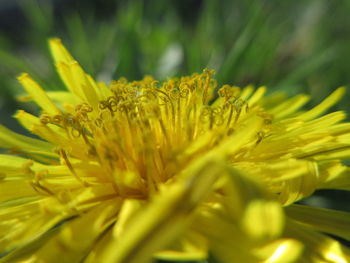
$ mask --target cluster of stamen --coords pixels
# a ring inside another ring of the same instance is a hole
[[[72,139],[83,138],[83,142],[89,146],[88,156],[99,163],[106,173],[112,175],[113,180],[118,181],[118,191],[123,192],[132,191],[141,186],[146,192],[157,188],[158,184],[167,181],[187,163],[189,158],[196,158],[190,155],[185,161],[180,154],[198,138],[208,133],[213,134],[205,147],[209,150],[226,136],[230,136],[239,126],[239,119],[250,112],[248,102],[240,97],[240,88],[225,85],[218,90],[216,98],[213,93],[217,88],[217,83],[212,77],[213,71],[204,70],[203,74],[195,74],[191,76],[168,80],[161,85],[151,77],[146,77],[141,81],[128,82],[124,79],[120,79],[111,83],[110,88],[111,95],[100,101],[98,107],[94,108],[86,103],[77,105],[72,111],[53,116],[43,114],[40,119],[43,125],[52,124],[60,127],[66,131],[67,137]],[[120,190],[120,180],[115,178],[116,174],[122,174],[126,171],[137,174],[137,180],[124,186],[124,190]],[[264,138],[262,130],[257,136],[257,144]],[[64,150],[61,155],[69,166],[69,160]]]

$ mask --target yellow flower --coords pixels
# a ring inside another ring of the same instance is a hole
[[[341,161],[350,156],[350,123],[339,123],[346,117],[342,111],[320,116],[343,96],[344,88],[338,89],[315,108],[304,112],[299,109],[310,99],[304,94],[287,100],[281,93],[264,97],[265,87],[255,89],[249,86],[243,89],[226,85],[219,88],[210,70],[188,76],[159,83],[151,77],[131,82],[121,78],[108,85],[97,82],[81,68],[58,39],[51,39],[50,46],[58,72],[69,91],[46,92],[27,74],[20,75],[19,81],[27,92],[26,99],[31,99],[42,109],[39,117],[21,110],[14,116],[23,126],[41,139],[23,136],[0,125],[0,145],[13,153],[0,155],[0,262],[75,262],[132,263],[149,262],[153,258],[179,260],[204,260],[210,258],[222,263],[243,262],[287,263],[292,262],[348,262],[350,258],[349,250],[322,232],[350,240],[350,218],[348,213],[292,204],[321,188],[350,189],[349,169]]]

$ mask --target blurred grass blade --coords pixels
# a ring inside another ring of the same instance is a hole
[[[333,49],[334,48],[329,48],[318,54],[314,54],[311,58],[307,59],[306,60],[303,64],[299,64],[295,69],[295,70],[290,72],[286,77],[277,84],[277,86],[282,87],[284,87],[294,85],[300,82],[305,78],[321,68],[331,61],[333,60],[335,53]]]
[[[42,39],[35,39],[35,36],[47,37],[49,33],[53,27],[53,18],[54,20],[53,11],[53,7],[51,1],[43,1],[33,0],[28,0],[26,1],[19,1],[22,11],[26,17],[30,24],[33,30],[36,34],[35,35],[29,34],[28,38],[29,37],[33,38],[32,40],[38,41]]]
[[[253,1],[250,6],[250,12],[248,21],[248,24],[244,26],[242,31],[237,39],[233,45],[219,71],[218,79],[222,82],[226,82],[230,79],[232,79],[235,73],[239,67],[239,63],[240,59],[244,56],[257,33],[263,25],[261,7],[262,9],[260,2]]]

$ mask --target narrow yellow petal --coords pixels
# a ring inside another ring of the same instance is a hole
[[[37,196],[38,194],[34,189],[30,183],[30,182],[22,180],[13,180],[9,181],[2,181],[0,184],[0,203],[8,201],[15,199]]]
[[[80,210],[84,210],[102,202],[108,199],[114,198],[116,195],[113,187],[111,183],[107,183],[105,184],[100,184],[91,186],[87,186],[83,189],[81,189],[71,190],[69,194],[75,196],[72,204],[78,209]]]
[[[92,84],[88,79],[85,73],[78,63],[76,62],[72,62],[69,66],[76,86],[81,90],[86,102],[90,104],[92,107],[96,108],[98,107],[99,99],[95,90],[96,84],[94,87]]]
[[[335,235],[341,237],[345,239],[350,240],[350,231],[349,227],[350,225],[350,213],[334,210],[320,208],[301,205],[292,205],[285,208],[286,214],[291,218],[309,227],[319,231]]]
[[[49,47],[52,55],[54,59],[55,63],[62,62],[67,63],[67,64],[74,61],[73,57],[72,56],[66,48],[65,48],[60,39],[56,38],[53,38],[49,40]]]
[[[59,73],[67,88],[75,94],[86,102],[88,102],[92,107],[97,108],[99,102],[99,98],[96,89],[98,88],[96,84],[91,77],[86,74],[78,63],[71,55],[62,43],[60,39],[50,39],[49,42],[50,49],[52,54]]]
[[[202,156],[203,158],[207,158],[209,161],[212,157],[216,158],[219,156],[229,156],[234,154],[242,148],[247,143],[251,142],[251,138],[257,134],[261,127],[262,123],[262,119],[254,117],[247,122],[245,126],[240,129],[235,133],[234,133],[228,138],[227,138],[225,142],[215,147],[210,151],[206,153],[206,157]],[[196,151],[200,151],[204,147],[205,147],[208,142],[208,137],[209,139],[213,134],[207,134],[207,136],[203,136],[192,143],[187,148],[183,154],[182,158],[187,158],[187,156],[193,155]]]
[[[182,261],[198,261],[207,259],[207,253],[199,250],[189,251],[184,252],[169,250],[164,250],[166,251],[162,251],[155,254],[154,257],[161,260],[181,262]]]
[[[299,95],[284,101],[273,106],[269,111],[269,113],[273,114],[276,119],[280,119],[285,118],[294,113],[307,103],[310,99],[310,97],[306,95]]]
[[[1,125],[0,126],[0,143],[2,147],[7,148],[11,148],[20,151],[43,154],[55,157],[57,155],[53,153],[53,149],[54,147],[52,144],[36,139],[21,135],[14,132]]]
[[[339,88],[330,95],[318,105],[312,109],[298,116],[299,119],[306,120],[310,120],[320,115],[340,100],[343,96],[345,92],[345,88],[344,87],[340,87],[342,88]]]
[[[77,105],[81,103],[83,101],[73,94],[73,93],[65,91],[46,91],[46,93],[50,100],[52,100],[55,104],[60,110],[64,110],[63,109],[62,105],[66,104]],[[25,102],[31,101],[33,100],[33,96],[32,96],[28,94],[24,95],[21,95],[16,97],[18,101]]]
[[[350,171],[349,167],[345,166],[342,164],[337,160],[336,161],[326,162],[322,164],[321,163],[320,169],[321,173],[320,175],[323,179],[322,183],[319,186],[319,188],[337,189],[350,190]]]
[[[334,149],[330,149],[320,153],[313,158],[316,160],[320,160],[318,161],[327,160],[340,160],[340,159],[345,161],[350,159],[350,146],[345,146],[342,148]]]
[[[303,253],[301,257],[302,261],[300,262],[315,263],[323,262],[342,263],[346,263],[350,261],[350,250],[337,241],[331,238],[312,230],[304,225],[297,222],[293,220],[288,220],[286,226],[285,236],[295,239],[303,243],[304,247]]]
[[[105,99],[113,95],[113,94],[110,88],[108,88],[106,84],[103,82],[98,82],[97,84],[98,88],[94,88],[100,93],[100,98]],[[90,78],[93,79],[89,76],[91,75],[88,75],[88,78],[91,82]]]
[[[201,208],[200,215],[196,217],[191,228],[197,231],[208,239],[208,246],[213,257],[219,262],[225,263],[238,262],[246,262],[250,263],[257,262],[257,257],[253,255],[250,251],[253,245],[246,237],[245,233],[239,228],[237,223],[233,219],[222,216],[222,213],[215,213],[215,211],[206,211]]]
[[[48,96],[52,101],[57,102],[58,105],[62,105],[66,104],[77,105],[83,102],[78,97],[71,93],[66,91],[48,91],[46,92]]]
[[[264,95],[266,91],[266,87],[264,85],[263,87],[259,87],[249,99],[248,102],[249,106],[252,106],[258,102],[259,102],[259,101]]]
[[[93,247],[94,243],[99,237],[115,220],[119,208],[118,201],[120,205],[120,200],[111,200],[90,210],[89,212],[62,225],[59,232],[39,249],[32,257],[37,262],[64,263],[79,262],[87,255],[89,250]]]
[[[329,128],[329,132],[333,135],[338,135],[344,134],[346,133],[347,135],[350,131],[350,123],[340,123],[342,124],[333,125],[333,126]]]
[[[266,183],[273,183],[280,182],[297,177],[308,175],[310,171],[310,165],[312,165],[310,161],[294,159],[291,158],[286,160],[270,161],[259,162],[254,160],[250,162],[239,162],[235,163],[235,167],[246,171],[256,176]]]
[[[34,101],[45,111],[49,114],[52,115],[56,115],[61,113],[58,109],[49,98],[43,89],[26,73],[24,73],[18,77],[18,79],[21,84],[28,93],[32,96]]]
[[[0,154],[0,166],[1,172],[6,173],[16,172],[20,173],[22,171],[23,174],[26,169],[30,169],[34,171],[37,171],[41,169],[46,169],[50,167],[54,172],[56,167],[54,166],[49,166],[36,161],[29,159],[17,156],[12,155]],[[56,166],[59,167],[63,167],[61,166]]]
[[[58,231],[58,228],[53,228],[35,237],[35,239],[28,243],[14,250],[8,252],[10,253],[0,256],[0,263],[20,262],[21,263],[34,263],[36,262],[29,258],[31,255],[47,242],[48,242],[51,237]]]
[[[102,255],[105,248],[106,247],[107,247],[110,241],[113,237],[113,230],[112,228],[108,228],[103,234],[102,232],[99,238],[91,249],[88,255],[83,262],[86,263],[96,263]]]
[[[240,95],[240,98],[245,99],[247,99],[254,91],[254,87],[251,85],[247,85],[249,86],[244,87]]]
[[[283,188],[278,197],[281,203],[286,206],[303,198],[313,193],[316,189],[319,182],[319,173],[318,168],[316,163],[310,163],[309,173],[304,176],[291,179],[286,181]]]
[[[287,239],[283,238],[285,239],[280,239],[269,244],[265,246],[255,249],[254,252],[262,261],[258,262],[265,263],[292,263],[296,262],[302,253],[303,247],[302,243],[296,240],[292,239]]]
[[[73,211],[70,211],[68,207],[63,206],[55,197],[44,197],[39,199],[35,199],[29,202],[18,205],[1,207],[0,212],[0,231],[2,234],[0,240],[0,254],[4,252],[25,246],[50,229],[59,223],[73,215]],[[56,212],[51,212],[43,209],[49,206],[51,210],[56,210]]]
[[[89,148],[84,142],[83,144],[77,139],[71,139],[67,138],[67,132],[63,129],[57,126],[49,124],[45,125],[41,124],[40,119],[35,116],[21,110],[16,113],[15,117],[21,124],[23,126],[30,131],[36,135],[55,145],[60,147],[68,151],[71,155],[75,156],[79,156],[82,160],[88,160],[87,155]],[[82,138],[79,139],[82,140]]]
[[[115,225],[113,229],[113,233],[115,237],[119,237],[123,232],[124,231],[127,224],[130,220],[131,217],[136,215],[135,214],[142,208],[142,201],[138,200],[130,199],[128,199],[123,202],[120,213],[118,217],[118,224]]]
[[[84,101],[85,99],[83,94],[82,91],[79,86],[77,86],[72,75],[71,70],[68,64],[62,62],[58,62],[56,65],[57,71],[65,85],[71,93],[75,95],[79,98]]]
[[[59,73],[63,81],[68,89],[79,98],[83,101],[89,103],[92,107],[96,108],[99,102],[99,98],[95,89],[99,87],[93,84],[88,78],[87,75],[76,61],[66,64],[61,62],[56,65]]]
[[[205,237],[196,232],[192,231],[188,229],[185,234],[173,243],[172,243],[170,247],[164,250],[158,252],[154,254],[155,258],[168,261],[199,261],[206,260],[208,256],[208,243]]]

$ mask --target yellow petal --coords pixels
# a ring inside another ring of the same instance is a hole
[[[66,91],[48,91],[46,92],[49,98],[54,101],[57,102],[58,105],[62,105],[66,104],[77,105],[82,103],[82,99],[81,101],[78,97],[71,93]]]
[[[128,199],[123,202],[120,213],[118,217],[118,223],[114,226],[113,231],[113,235],[118,238],[123,232],[131,217],[135,215],[142,207],[143,202],[139,200],[129,199]]]
[[[341,148],[338,145],[337,149],[331,149],[327,151],[322,152],[315,156],[314,159],[319,161],[326,160],[349,160],[350,158],[350,146],[345,146]]]
[[[43,89],[42,89],[26,72],[18,77],[18,79],[21,84],[25,89],[33,98],[33,99],[36,103],[38,105],[45,111],[49,114],[52,115],[56,115],[61,113],[58,109],[49,98]]]
[[[75,85],[81,90],[85,100],[88,103],[93,107],[96,108],[98,107],[99,99],[95,90],[97,86],[95,85],[93,86],[90,78],[90,82],[83,70],[77,62],[72,62],[72,63],[68,65],[72,74]]]
[[[208,256],[208,247],[206,239],[198,233],[188,230],[177,240],[168,248],[164,250],[158,252],[154,254],[154,257],[158,259],[170,261],[195,261],[206,260]]]
[[[334,210],[320,208],[301,205],[292,205],[285,208],[286,214],[291,218],[318,231],[327,233],[335,235],[341,237],[345,239],[350,240],[350,228],[349,230],[350,222],[350,213]]]
[[[281,205],[277,202],[271,201],[268,202],[260,200],[255,200],[250,203],[247,208],[243,216],[241,224],[246,233],[254,239],[269,238],[276,237],[280,235],[283,229],[284,223],[284,217]]]
[[[291,263],[298,262],[297,260],[300,256],[303,249],[302,243],[296,240],[292,239],[280,239],[276,241],[268,244],[268,245],[255,249],[254,252],[262,261],[258,262],[265,263]]]
[[[209,160],[212,158],[216,158],[222,156],[226,157],[232,155],[241,150],[244,145],[251,142],[252,137],[256,136],[256,135],[261,128],[262,123],[262,119],[257,117],[252,117],[246,124],[244,127],[242,127],[234,133],[228,138],[223,142],[216,147],[215,147],[210,151],[206,153],[206,157],[203,156],[203,158],[207,158]],[[194,155],[195,152],[202,150],[202,148],[207,146],[209,137],[210,139],[213,134],[207,134],[206,136],[202,136],[189,145],[182,155],[181,158],[186,158],[191,155]]]
[[[99,101],[97,90],[98,87],[92,78],[84,72],[80,65],[74,59],[63,45],[59,39],[51,39],[49,42],[50,49],[55,61],[60,76],[69,90],[73,93],[79,97],[84,101],[90,104],[92,107],[97,108]]]
[[[266,87],[262,86],[264,87],[259,87],[249,99],[248,102],[249,106],[252,106],[258,102],[259,102],[259,101],[264,95],[266,91]]]
[[[97,84],[98,88],[96,88],[97,92],[98,90],[100,94],[99,96],[100,98],[105,99],[113,95],[113,94],[110,88],[108,88],[106,84],[103,82],[98,82]],[[88,75],[88,78],[91,82],[93,79],[89,76],[91,75]]]
[[[195,251],[188,251],[184,252],[182,251],[164,250],[166,251],[162,251],[155,254],[154,257],[160,260],[173,261],[179,262],[184,261],[196,261],[205,260],[207,257],[207,253],[199,250],[199,251],[193,250]]]
[[[69,65],[62,62],[58,62],[56,65],[57,71],[59,74],[66,87],[67,87],[69,91],[83,101],[85,101],[85,98],[83,93],[80,87],[77,85],[76,84],[72,75],[71,69],[70,69]]]
[[[253,160],[249,162],[239,162],[235,163],[235,167],[243,170],[259,178],[263,181],[269,184],[271,183],[275,183],[302,176],[305,176],[309,174],[310,170],[312,170],[312,162],[304,160],[299,160],[290,158],[286,160],[279,160],[260,162]]]
[[[89,148],[85,143],[80,143],[79,139],[83,140],[82,138],[76,139],[77,138],[71,139],[67,139],[67,134],[65,130],[59,127],[50,124],[44,125],[40,123],[40,119],[30,114],[20,110],[14,117],[20,122],[22,126],[29,130],[36,135],[55,145],[60,147],[66,150],[73,156],[79,157],[82,160],[88,160],[87,155]]]
[[[256,182],[246,175],[240,173],[236,170],[230,168],[228,176],[223,177],[224,180],[219,182],[214,193],[208,198],[208,202],[199,211],[190,227],[208,239],[210,252],[220,262],[226,263],[235,262],[258,262],[258,257],[250,252],[266,243],[271,241],[272,237],[277,235],[281,232],[283,224],[283,216],[280,205],[273,201],[269,197]],[[274,225],[266,222],[271,215],[270,221],[277,223]],[[269,207],[273,207],[273,211],[269,211]]]
[[[39,163],[33,161],[29,159],[26,159],[21,157],[8,155],[0,154],[0,167],[1,171],[3,174],[10,175],[14,174],[16,175],[21,174],[25,174],[25,172],[29,169],[33,170],[33,171],[41,169],[45,169],[45,166]]]
[[[316,163],[310,163],[309,173],[304,176],[291,179],[286,181],[278,198],[280,202],[284,205],[288,205],[305,197],[313,193],[316,189],[318,184],[319,184],[319,180],[318,175],[319,175],[318,168]]]
[[[288,220],[286,226],[285,236],[295,239],[303,243],[304,247],[303,253],[301,257],[300,262],[316,263],[323,262],[342,263],[346,263],[350,261],[350,250],[346,247],[342,245],[337,241],[333,239],[322,234],[316,232],[302,224],[300,224],[293,220]]]
[[[119,209],[120,201],[115,199],[104,203],[90,210],[89,212],[67,222],[60,227],[60,231],[37,251],[32,257],[35,262],[65,263],[80,262],[88,253],[97,238],[115,221],[117,213]]]
[[[49,46],[50,50],[55,62],[57,63],[59,62],[63,62],[67,64],[74,61],[73,57],[71,55],[67,49],[65,48],[60,39],[56,38],[53,38],[49,40]]]
[[[306,120],[310,120],[320,115],[340,100],[343,96],[345,92],[345,88],[344,87],[340,87],[342,88],[339,88],[330,95],[318,105],[312,109],[298,116],[299,119]]]
[[[337,189],[350,190],[350,169],[342,164],[337,160],[336,161],[326,162],[320,165],[321,177],[324,178],[322,182],[318,187],[319,188]]]
[[[0,182],[0,203],[15,199],[22,199],[26,197],[33,197],[38,196],[38,193],[34,189],[30,183],[30,180],[29,182],[24,180],[12,180],[10,181],[6,181]]]
[[[201,201],[205,198],[212,187],[213,183],[222,172],[222,167],[210,163],[204,163],[196,173],[183,175],[185,179],[168,186],[164,186],[164,188],[159,195],[155,197],[151,203],[130,220],[122,234],[118,237],[114,238],[105,249],[102,255],[97,262],[116,263],[122,263],[126,262],[130,263],[147,262],[151,260],[151,255],[155,252],[164,248],[173,240],[180,235],[188,224],[193,211]]]
[[[33,240],[30,242],[16,249],[11,251],[7,254],[3,255],[0,254],[0,263],[20,262],[23,263],[34,263],[34,261],[28,258],[37,250],[47,242],[48,242],[51,237],[58,231],[58,228],[53,228],[43,233],[42,233]]]
[[[310,97],[306,95],[299,95],[290,99],[279,102],[281,103],[276,103],[268,112],[272,114],[273,114],[276,119],[280,119],[285,118],[294,113],[298,110],[310,100]]]
[[[247,85],[249,86],[244,87],[240,95],[240,98],[244,99],[244,100],[248,98],[254,91],[254,87],[251,85]]]
[[[91,79],[88,78],[87,75],[76,61],[69,64],[59,63],[56,65],[59,73],[63,81],[68,89],[75,95],[83,101],[86,102],[96,109],[100,100],[95,89],[99,87],[96,85],[92,85]]]
[[[105,248],[106,247],[107,247],[109,243],[112,238],[113,234],[113,230],[110,228],[103,233],[102,232],[99,238],[96,242],[94,246],[90,249],[89,253],[85,260],[82,262],[87,263],[97,263],[100,258]]]
[[[73,211],[70,211],[68,207],[63,206],[55,197],[46,197],[37,199],[18,205],[1,207],[0,212],[0,231],[2,234],[0,240],[0,253],[24,246],[32,242],[43,233],[47,231],[59,223],[73,215]],[[42,209],[48,205],[57,210],[54,214]]]
[[[11,148],[24,152],[35,153],[42,154],[54,157],[58,156],[52,152],[54,147],[52,144],[36,139],[21,135],[14,132],[1,125],[0,126],[0,143],[2,147],[7,148]]]

